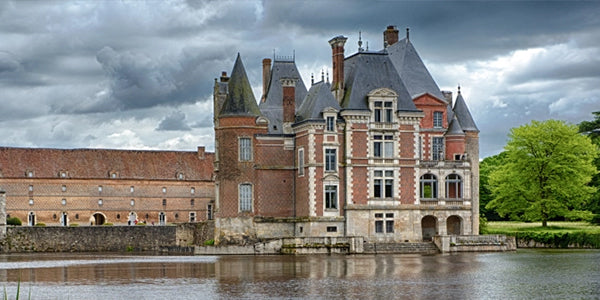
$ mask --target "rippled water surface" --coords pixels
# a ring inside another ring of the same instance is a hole
[[[24,254],[0,255],[0,277],[9,298],[15,298],[19,281],[21,299],[131,299],[387,299],[600,299],[600,251],[596,250],[521,250],[513,253],[489,253],[423,256],[417,255],[291,256],[159,256],[120,254]]]

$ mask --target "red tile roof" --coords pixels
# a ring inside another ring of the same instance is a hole
[[[170,151],[111,150],[107,149],[57,149],[35,148],[16,148],[0,147],[0,177],[7,178],[18,178],[27,177],[29,171],[32,171],[35,178],[59,178],[62,172],[66,172],[68,178],[79,178],[83,179],[92,178],[110,178],[111,173],[117,173],[120,179],[139,179],[176,180],[179,173],[183,174],[185,180],[212,180],[213,172],[214,153],[204,153],[204,148],[200,148],[198,152]]]

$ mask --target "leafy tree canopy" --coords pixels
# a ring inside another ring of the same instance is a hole
[[[579,125],[579,131],[583,134],[588,135],[592,140],[595,145],[600,148],[600,111],[591,113],[594,115],[594,120],[590,121],[582,121]],[[598,216],[594,219],[600,222],[600,173],[596,173],[589,184],[597,189],[596,193],[593,196],[590,200],[586,208]],[[594,164],[599,171],[600,169],[600,155],[594,160]]]
[[[480,212],[483,217],[490,221],[506,220],[506,218],[500,217],[497,212],[492,209],[487,209],[486,206],[493,198],[492,192],[492,188],[489,183],[489,178],[491,173],[498,168],[503,165],[506,158],[506,152],[502,152],[496,155],[487,157],[482,160],[479,165],[479,178],[480,182],[479,186],[480,194]]]
[[[489,178],[492,189],[493,199],[486,205],[486,209],[494,209],[501,216],[507,216],[513,219],[531,221],[542,221],[542,225],[546,226],[549,219],[558,217],[584,213],[581,210],[596,188],[586,185],[597,171],[592,161],[598,154],[598,150],[588,136],[580,134],[577,127],[558,120],[549,120],[544,122],[537,121],[512,129],[509,134],[509,141],[505,147],[506,157],[503,165],[492,171]]]

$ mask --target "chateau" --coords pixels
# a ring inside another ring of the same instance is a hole
[[[332,51],[332,80],[311,81],[308,91],[293,59],[263,59],[263,94],[257,105],[239,53],[229,78],[225,72],[214,86],[215,136],[215,213],[216,241],[222,243],[238,243],[258,239],[288,237],[336,237],[359,236],[368,242],[396,242],[429,240],[435,235],[478,235],[478,130],[459,90],[454,100],[451,92],[441,92],[407,36],[400,41],[397,28],[389,26],[383,34],[384,49],[380,51],[366,51],[359,46],[358,53],[345,57],[345,37],[337,36],[329,41]]]
[[[138,222],[159,225],[214,220],[216,244],[247,244],[264,239],[288,237],[361,237],[368,242],[397,242],[429,240],[435,235],[477,235],[479,226],[478,171],[478,131],[459,88],[455,98],[450,92],[440,90],[417,53],[407,34],[401,39],[395,26],[388,26],[383,35],[383,49],[379,51],[359,50],[350,56],[345,55],[345,37],[337,36],[329,41],[332,51],[332,81],[323,75],[317,83],[312,78],[308,89],[300,76],[294,58],[265,58],[262,63],[262,94],[257,102],[239,53],[229,77],[224,71],[214,85],[214,109],[215,153],[205,153],[203,146],[196,151],[136,151],[132,150],[0,148],[0,188],[6,191],[7,213],[31,226],[41,222],[50,225],[132,225]]]

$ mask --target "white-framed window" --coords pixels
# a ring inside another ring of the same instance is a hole
[[[326,119],[326,131],[332,132],[335,131],[335,117],[333,116],[327,116]]]
[[[159,225],[166,225],[166,214],[164,212],[160,212],[159,215]]]
[[[34,175],[33,171],[27,171],[27,177],[33,177]]]
[[[373,153],[374,157],[381,158],[392,158],[394,155],[394,136],[392,135],[375,134],[373,137]]]
[[[394,182],[394,170],[375,170],[373,174],[374,174],[373,187],[373,198],[393,198]]]
[[[61,190],[63,191],[61,192],[66,192],[67,188],[66,185],[62,185]]]
[[[298,174],[299,176],[303,176],[304,174],[304,150],[305,149],[302,148],[298,149]]]
[[[239,185],[239,211],[242,212],[251,212],[252,210],[252,188],[253,190],[252,184],[246,183]]]
[[[442,128],[443,126],[443,112],[439,111],[434,111],[433,114],[433,127],[436,128]]]
[[[394,231],[394,213],[375,213],[375,232],[378,233],[393,233]]]
[[[393,122],[393,101],[374,101],[373,105],[374,121],[379,123],[381,122],[385,123],[389,123]]]
[[[164,195],[167,191],[167,188],[166,187],[162,187],[162,192]]]
[[[103,190],[103,187],[102,186],[98,186],[98,191],[100,194]]]
[[[33,185],[29,185],[28,190],[30,191],[28,192],[33,192],[33,189],[34,191]]]
[[[432,160],[443,160],[444,156],[444,138],[442,137],[433,137],[432,140],[432,145],[431,149],[432,153]]]
[[[325,171],[330,172],[335,172],[337,169],[337,153],[336,149],[330,148],[326,148],[325,151]]]
[[[130,186],[130,193],[134,193],[134,189],[135,190],[134,186]]]
[[[195,193],[195,188],[193,187],[191,187],[190,192],[193,196]]]
[[[457,174],[451,174],[447,176],[446,175],[445,182],[446,193],[445,197],[449,199],[459,199],[463,197],[462,184],[462,177]]]
[[[436,199],[438,196],[438,183],[437,178],[435,175],[431,174],[424,174],[420,179],[420,198],[425,199]]]
[[[239,161],[251,161],[252,159],[252,142],[250,138],[248,137],[241,137],[238,139],[239,147]]]
[[[196,222],[196,212],[190,212],[189,215],[189,222],[192,223]]]
[[[338,209],[338,186],[336,185],[326,185],[324,186],[325,204],[325,209],[331,210]]]

